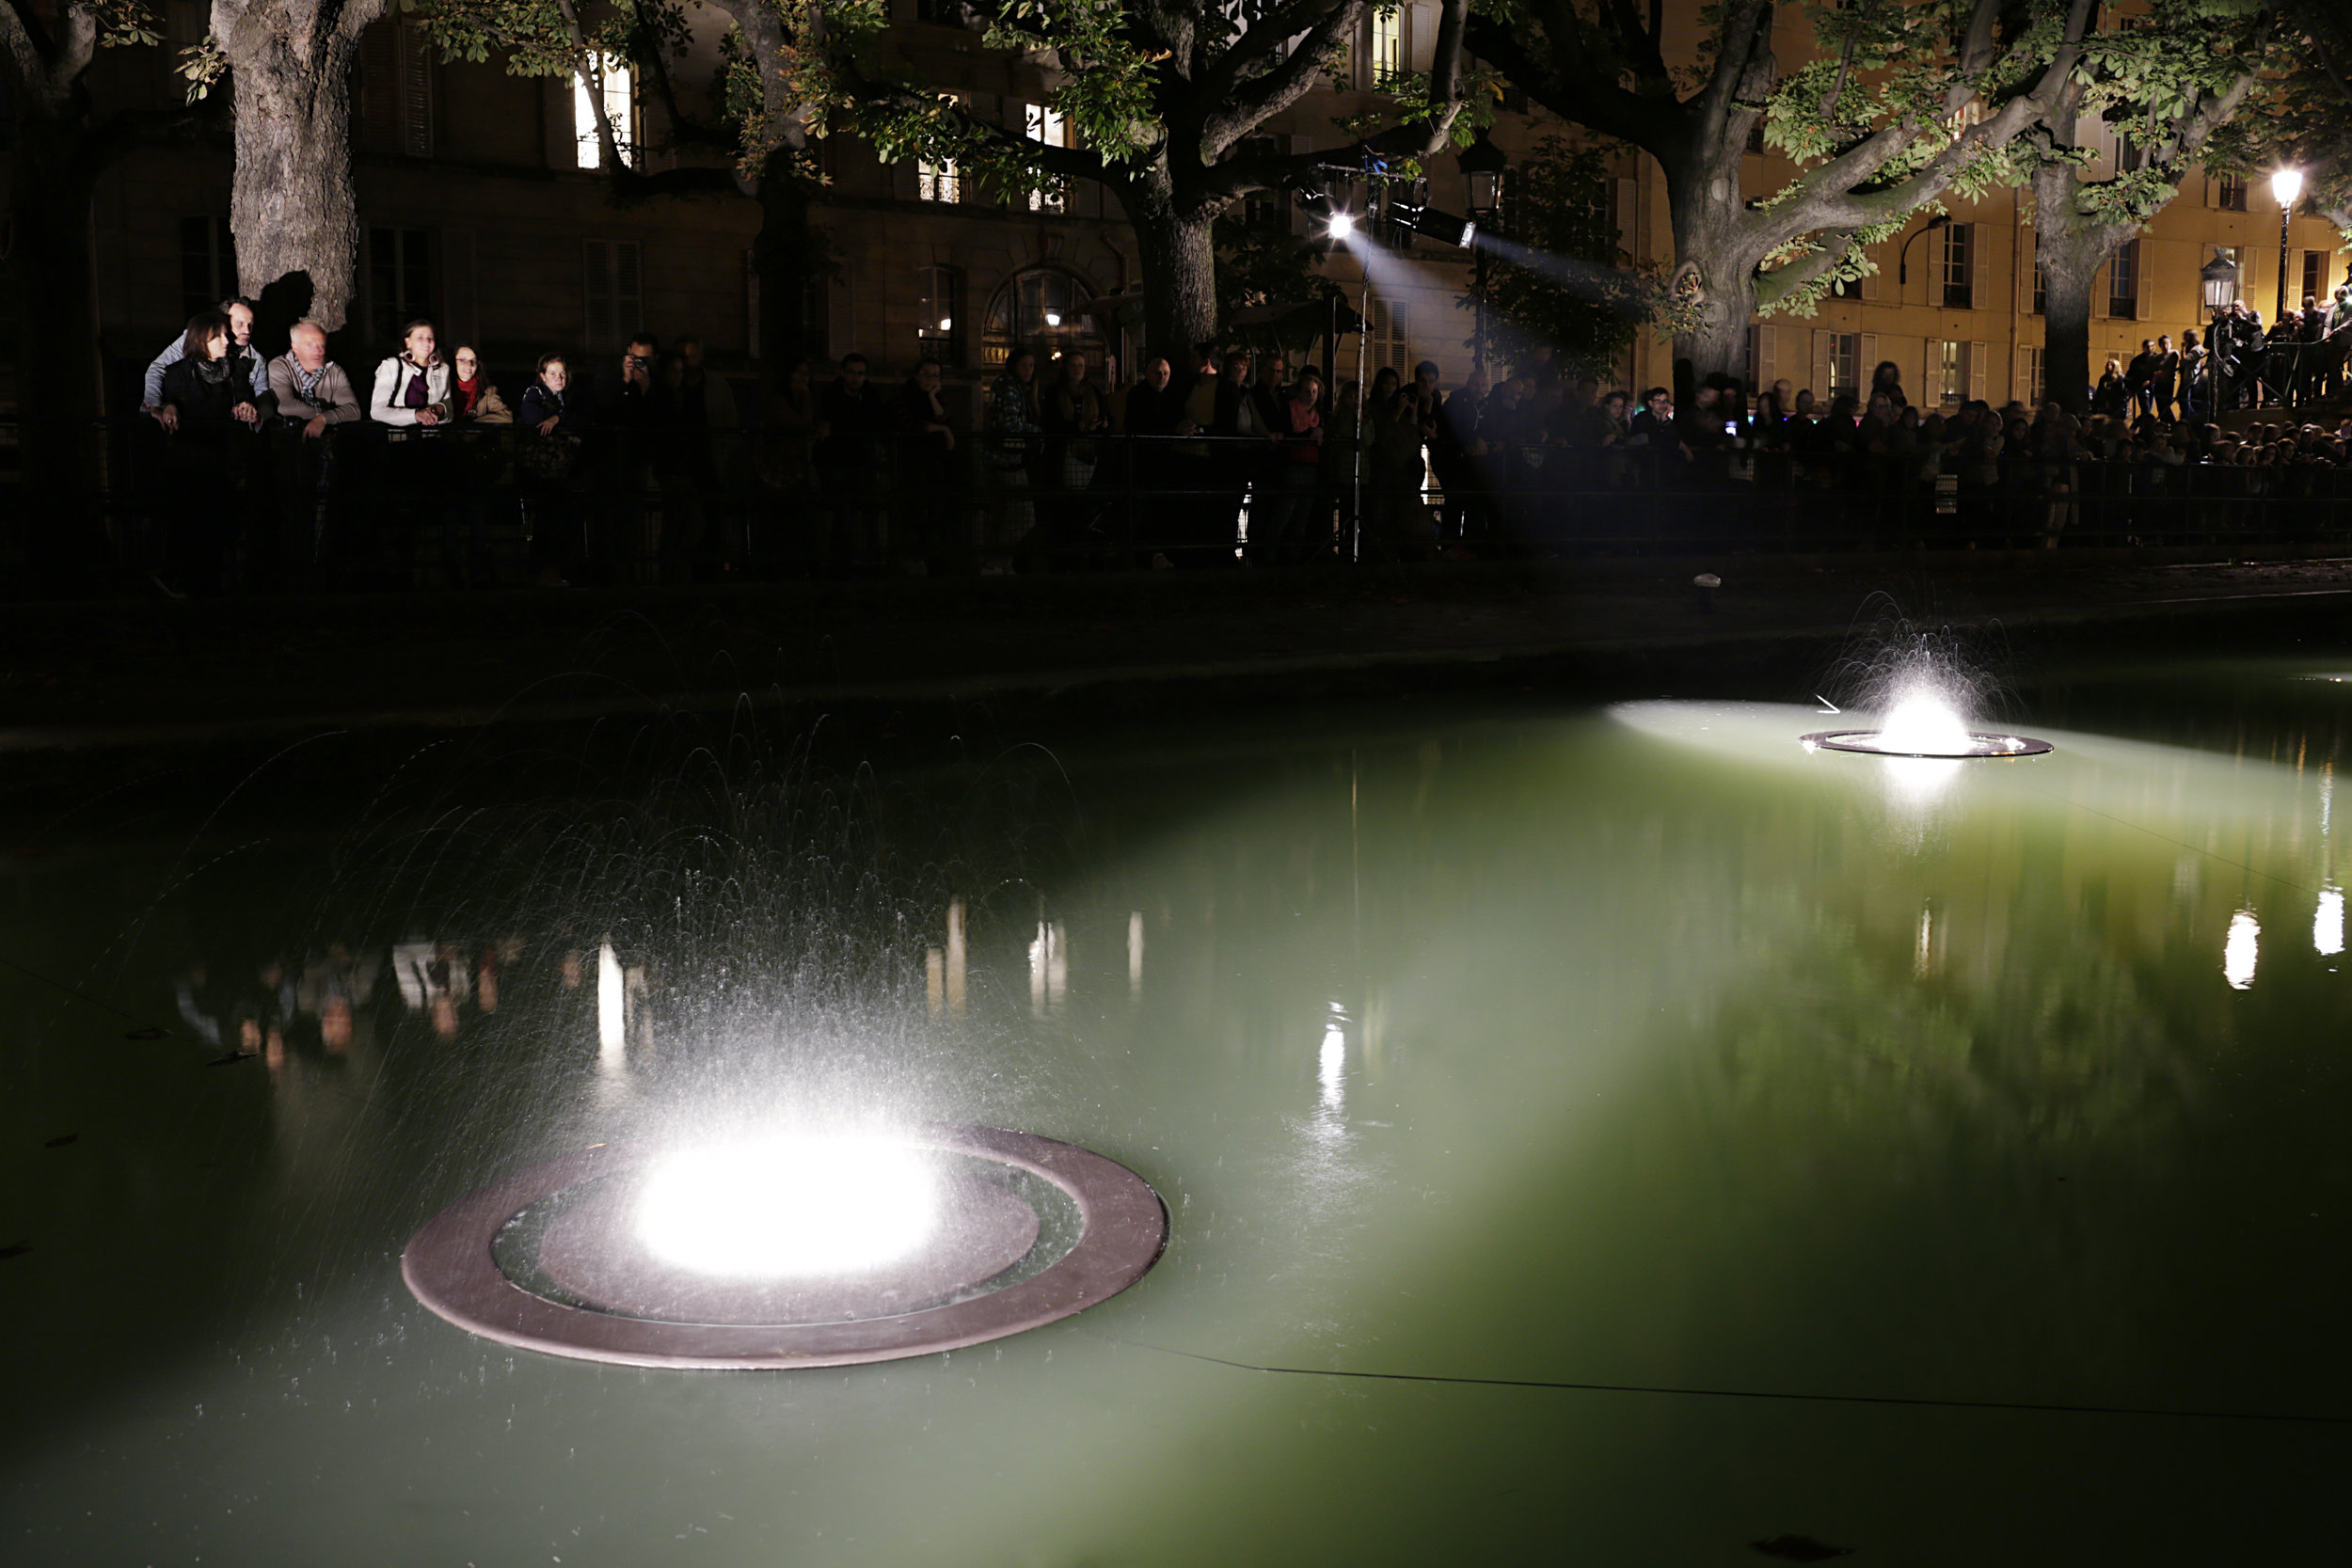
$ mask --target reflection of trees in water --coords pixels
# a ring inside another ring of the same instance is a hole
[[[2150,1137],[2169,1126],[2192,1092],[2189,1061],[2171,1000],[2150,992],[2137,967],[2079,929],[2024,933],[2010,958],[1979,974],[1917,975],[1915,946],[1788,892],[1761,895],[1744,925],[1742,979],[1724,986],[1704,1032],[1717,1043],[1723,1087],[1742,1109],[1776,1103],[1850,1124],[1878,1124],[1899,1137],[1936,1129],[2023,1147],[2053,1148]]]

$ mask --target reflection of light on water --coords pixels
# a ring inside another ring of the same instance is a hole
[[[1058,1009],[1064,998],[1067,985],[1067,938],[1062,923],[1040,923],[1028,951],[1032,1005],[1034,1013],[1041,1015],[1051,1009]]]
[[[2250,909],[2238,911],[2232,918],[2225,945],[2223,969],[2226,980],[2233,989],[2244,990],[2250,988],[2255,974],[2260,927],[2254,912]]]
[[[2344,952],[2345,925],[2344,891],[2331,885],[2321,890],[2313,923],[2313,942],[2317,953],[2323,956],[2335,956]]]
[[[1344,1012],[1334,1003],[1325,1031],[1318,1058],[1318,1079],[1322,1110],[1335,1114],[1343,1108],[1345,1053]]]
[[[1932,967],[1933,919],[1931,908],[1923,905],[1918,927],[1915,958],[1915,976],[1923,978],[1929,974]]]
[[[1135,911],[1130,913],[1127,937],[1128,973],[1132,998],[1140,998],[1142,986],[1144,944],[1144,919],[1142,911]]]
[[[599,945],[597,989],[600,1051],[599,1065],[606,1071],[619,1071],[626,1067],[626,1003],[622,970],[610,940]]]
[[[1907,752],[1968,752],[1976,743],[1960,715],[1942,698],[1929,691],[1912,690],[1902,695],[1885,717],[1870,744],[1886,751]]]
[[[638,1238],[655,1256],[677,1267],[707,1275],[739,1277],[813,1277],[879,1266],[903,1256],[926,1240],[937,1223],[938,1197],[929,1164],[904,1145],[875,1137],[820,1136],[784,1139],[692,1150],[665,1161],[647,1178],[635,1212]]]
[[[1923,806],[1932,803],[1967,765],[1957,759],[1913,757],[1888,757],[1883,763],[1891,794],[1898,801],[1915,806]]]

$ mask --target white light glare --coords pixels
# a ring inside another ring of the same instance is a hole
[[[856,1272],[892,1262],[924,1243],[938,1223],[939,1196],[930,1164],[907,1145],[872,1136],[806,1136],[703,1148],[676,1155],[656,1167],[644,1185],[636,1213],[637,1236],[648,1250],[666,1263],[699,1274],[741,1278],[807,1278]]]
[[[1331,239],[1345,240],[1351,237],[1356,228],[1356,220],[1353,215],[1345,213],[1335,213],[1328,221],[1327,231]]]
[[[597,985],[600,1063],[611,1069],[624,1065],[627,1019],[623,972],[609,940],[600,944],[597,964]]]
[[[2343,954],[2345,942],[2345,917],[2344,895],[2341,888],[2330,885],[2321,890],[2313,923],[2313,942],[2317,954],[2330,957]]]
[[[2223,968],[2225,978],[2232,988],[2241,990],[2250,989],[2255,976],[2260,931],[2259,922],[2251,910],[2241,910],[2232,917],[2226,940]]]
[[[2271,178],[2271,186],[2274,197],[2282,209],[2291,208],[2301,193],[2304,181],[2303,173],[2297,168],[2289,167],[2277,170]]]
[[[1915,690],[1901,695],[1886,717],[1873,744],[1880,750],[1895,752],[1943,753],[1966,753],[1974,748],[1971,735],[1963,720],[1946,702],[1931,693]]]

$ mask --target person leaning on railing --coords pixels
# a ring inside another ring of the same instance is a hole
[[[183,335],[183,356],[167,369],[160,385],[160,415],[170,434],[167,465],[174,479],[175,500],[166,526],[167,592],[219,592],[226,551],[236,527],[250,457],[247,442],[275,403],[266,393],[256,399],[242,361],[234,357],[231,325],[226,313],[209,310],[191,318]]]
[[[289,352],[269,362],[269,386],[276,406],[269,433],[276,451],[275,476],[279,508],[276,555],[266,569],[281,578],[291,570],[307,579],[319,563],[326,538],[326,503],[335,478],[331,431],[364,420],[364,412],[344,369],[328,358],[326,330],[315,321],[304,319],[291,328]]]

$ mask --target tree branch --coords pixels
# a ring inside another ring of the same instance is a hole
[[[1321,77],[1326,60],[1343,40],[1343,35],[1359,22],[1364,8],[1363,0],[1344,0],[1308,33],[1306,40],[1274,69],[1222,92],[1209,86],[1224,76],[1222,66],[1209,73],[1194,96],[1201,106],[1199,154],[1203,163],[1214,164],[1241,137],[1305,95]]]

